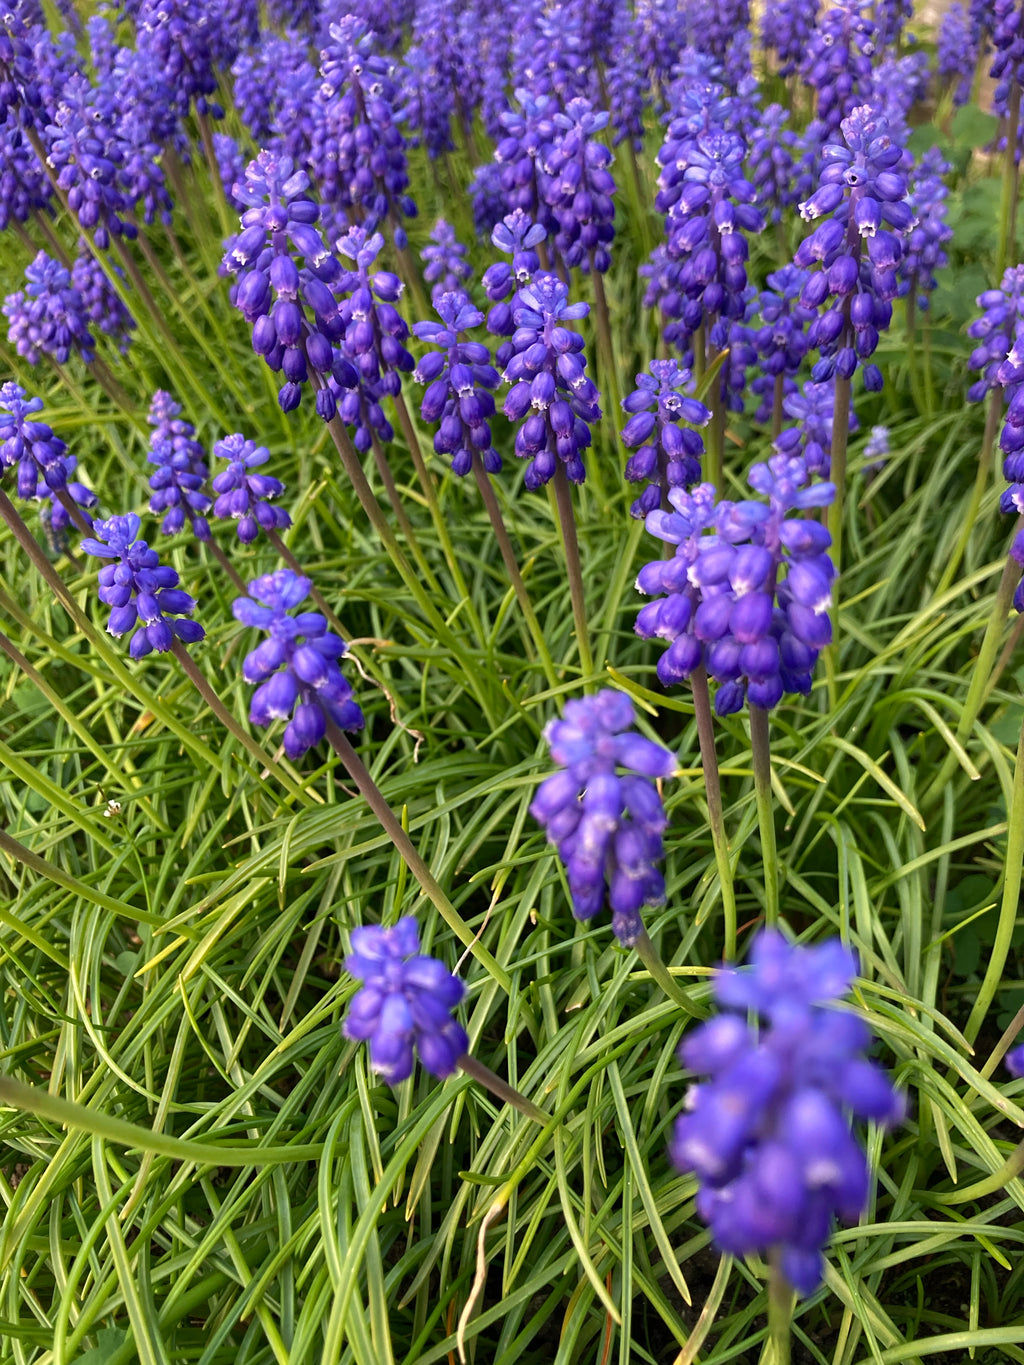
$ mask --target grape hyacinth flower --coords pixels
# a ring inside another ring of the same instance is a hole
[[[25,499],[35,499],[40,481],[55,492],[66,487],[68,470],[66,455],[67,447],[47,423],[35,420],[34,415],[43,409],[43,400],[37,396],[29,397],[21,386],[12,381],[0,385],[0,470],[18,467],[16,484],[18,496]]]
[[[161,528],[163,535],[174,535],[183,529],[186,518],[196,539],[205,542],[212,538],[206,514],[213,500],[202,490],[209,473],[202,445],[196,439],[193,425],[180,417],[182,409],[167,392],[158,389],[153,395],[147,418],[148,423],[154,427],[147,462],[158,467],[148,480],[152,494],[149,506],[151,513],[164,516]]]
[[[915,219],[907,201],[907,180],[900,167],[904,151],[890,136],[888,121],[868,106],[860,106],[841,122],[846,146],[827,144],[823,153],[824,166],[818,189],[799,208],[804,220],[826,219],[796,249],[795,264],[806,269],[820,261],[822,269],[810,275],[800,299],[806,307],[817,307],[830,298],[835,301],[810,325],[809,342],[823,357],[812,369],[812,378],[818,382],[837,375],[848,381],[863,366],[865,388],[876,392],[883,386],[879,367],[867,362],[877,347],[881,330],[889,326],[898,286],[896,270],[904,253],[903,237]]]
[[[982,316],[969,323],[967,334],[978,343],[968,360],[969,369],[981,372],[979,379],[967,390],[968,401],[979,402],[991,388],[999,384],[998,371],[1018,337],[1024,332],[1024,264],[1006,269],[1000,287],[985,291],[976,298],[977,305],[983,310]]]
[[[412,377],[428,385],[421,404],[421,416],[427,424],[441,423],[434,437],[434,451],[451,457],[452,472],[462,477],[471,472],[474,454],[479,456],[487,473],[499,473],[503,464],[493,444],[489,420],[496,408],[492,394],[500,379],[486,344],[460,339],[460,334],[482,325],[485,317],[463,293],[449,292],[435,300],[435,309],[442,322],[423,322],[413,325],[414,335],[438,348],[423,355]]]
[[[544,164],[547,152],[555,136],[554,116],[559,110],[558,100],[552,96],[533,92],[529,89],[517,87],[514,95],[521,109],[508,111],[500,116],[505,135],[496,142],[495,159],[501,167],[501,181],[508,213],[520,209],[532,219],[539,221],[547,232],[555,227],[546,199]]]
[[[804,50],[800,71],[801,78],[816,92],[816,116],[832,135],[838,132],[843,119],[869,95],[872,75],[872,60],[876,47],[876,30],[874,22],[866,16],[870,0],[833,0],[832,5],[823,13]]]
[[[71,274],[73,287],[78,291],[90,323],[114,342],[121,354],[126,354],[132,342],[131,333],[136,329],[136,322],[122,302],[102,267],[89,250],[84,239],[80,239]]]
[[[1011,1076],[1017,1079],[1024,1077],[1024,1043],[1007,1052],[1004,1063]]]
[[[400,220],[417,216],[417,206],[407,192],[409,182],[404,137],[395,123],[393,105],[396,93],[390,60],[373,53],[374,34],[363,19],[348,13],[337,23],[330,24],[328,39],[321,51],[322,84],[317,96],[319,117],[315,120],[310,163],[324,202],[347,213],[355,208],[369,232],[391,220],[396,247],[403,250],[408,238]]]
[[[669,777],[677,765],[673,753],[635,732],[635,709],[625,695],[608,689],[567,703],[564,719],[550,721],[544,732],[553,759],[562,770],[543,780],[529,809],[533,817],[546,828],[548,840],[556,845],[567,874],[575,917],[584,921],[596,916],[608,898],[613,912],[612,930],[625,947],[633,947],[643,931],[641,906],[662,904],[665,892],[664,879],[657,865],[663,857],[662,834],[668,824],[654,779]]]
[[[295,761],[324,739],[327,719],[343,730],[352,731],[364,727],[364,717],[337,662],[348,651],[345,642],[328,630],[326,618],[318,612],[290,613],[310,596],[311,581],[286,568],[258,578],[250,584],[249,596],[234,599],[232,613],[245,626],[265,631],[270,636],[245,657],[242,670],[246,682],[258,685],[250,704],[250,722],[265,727],[280,719],[289,721],[283,735],[285,753]]]
[[[536,248],[544,241],[547,232],[541,224],[532,222],[523,209],[516,209],[495,225],[491,233],[491,241],[499,250],[512,257],[511,263],[497,262],[488,267],[482,278],[484,290],[492,305],[487,316],[487,329],[494,335],[511,338],[515,330],[514,314],[519,304],[520,294],[541,266]],[[500,345],[495,356],[496,365],[502,370],[516,350],[510,339]]]
[[[51,356],[56,363],[63,366],[74,352],[88,365],[95,357],[95,342],[89,330],[84,301],[72,282],[70,272],[58,261],[40,251],[25,270],[26,288],[6,297],[2,310],[9,321],[8,340],[20,355],[33,364],[38,364],[44,354]]]
[[[53,491],[45,482],[40,482],[36,491],[36,498],[41,504],[40,517],[49,542],[54,552],[61,553],[67,548],[68,533],[73,523],[72,514],[64,504],[54,496]],[[98,505],[98,498],[94,491],[72,477],[77,467],[77,459],[73,456],[64,456],[66,482],[64,486],[70,500],[85,514]]]
[[[91,233],[98,249],[107,250],[112,236],[123,236],[131,241],[137,236],[137,226],[125,216],[131,206],[119,183],[119,168],[123,165],[124,149],[98,107],[96,93],[84,76],[74,75],[69,79],[45,133],[48,163],[56,174],[57,187],[64,195],[81,228]]]
[[[239,433],[235,433],[215,442],[212,455],[227,462],[227,468],[214,476],[212,487],[217,496],[213,507],[214,515],[222,520],[236,519],[238,538],[247,545],[256,540],[260,531],[278,532],[291,526],[290,516],[283,508],[272,506],[270,500],[284,494],[284,486],[278,479],[255,471],[269,460],[269,451]]]
[[[940,82],[951,91],[954,107],[959,108],[969,102],[978,57],[978,36],[963,4],[956,0],[943,13],[939,23],[937,38],[937,71]]]
[[[1009,485],[1000,498],[1000,511],[1024,516],[1024,327],[1019,327],[1014,344],[996,372],[995,379],[1002,387],[1009,403],[1000,436],[1000,447],[1004,456],[1003,471]],[[1014,592],[1013,605],[1018,612],[1024,611],[1024,527],[1015,534],[1010,551],[1010,558],[1021,568],[1022,576]]]
[[[824,478],[829,477],[835,412],[835,389],[832,383],[807,381],[799,392],[787,395],[783,403],[784,414],[796,420],[794,425],[783,429],[775,439],[773,448],[777,454],[794,455],[799,454],[804,460],[809,472]],[[848,432],[855,432],[860,424],[851,404],[848,416]]]
[[[768,0],[762,12],[761,27],[762,45],[766,51],[775,51],[778,63],[778,74],[784,78],[795,74],[803,58],[814,30],[820,0]]]
[[[518,294],[518,305],[512,310],[516,330],[512,339],[515,352],[505,367],[504,379],[512,385],[502,409],[511,422],[520,422],[515,439],[515,454],[529,461],[523,482],[534,491],[553,479],[560,460],[571,483],[582,483],[586,477],[582,453],[591,443],[590,425],[601,417],[598,390],[586,374],[583,338],[565,325],[588,315],[590,306],[583,302],[569,304],[567,285],[555,275],[540,271]]]
[[[936,271],[947,265],[947,257],[943,248],[953,237],[953,230],[946,221],[948,189],[943,179],[952,169],[938,147],[932,147],[921,159],[915,168],[910,184],[908,202],[915,219],[906,239],[906,249],[898,271],[901,294],[911,294],[918,307],[925,311],[929,305],[929,296],[937,286]]]
[[[800,142],[799,135],[788,127],[789,113],[783,106],[773,102],[761,112],[751,132],[751,142],[748,163],[748,177],[755,190],[757,204],[770,206],[770,221],[781,222],[784,212],[797,202],[798,197],[795,185],[795,154]]]
[[[867,476],[871,477],[881,472],[884,467],[890,452],[890,433],[889,428],[883,425],[873,425],[863,451],[864,471]]]
[[[713,415],[705,405],[684,391],[692,387],[691,373],[671,360],[653,360],[649,372],[636,375],[637,388],[622,401],[623,410],[631,415],[621,433],[622,444],[635,452],[626,463],[625,476],[632,483],[648,480],[648,485],[631,505],[630,515],[638,520],[662,505],[670,488],[685,488],[699,481],[704,444],[700,436],[692,427],[704,427]]]
[[[430,241],[420,253],[424,266],[424,281],[432,286],[431,295],[435,308],[443,294],[463,289],[463,283],[472,275],[472,269],[466,260],[467,248],[457,240],[453,227],[443,218],[437,221],[430,235]]]
[[[345,286],[351,293],[338,307],[343,334],[343,353],[362,378],[369,382],[381,381],[385,392],[398,396],[401,386],[400,373],[413,370],[413,358],[404,344],[409,335],[408,325],[395,306],[403,291],[403,283],[395,273],[384,270],[371,270],[384,244],[382,233],[369,234],[365,227],[353,226],[337,243],[338,252],[354,263],[355,269],[349,271]]]
[[[723,1012],[687,1034],[679,1053],[683,1068],[710,1078],[689,1088],[685,1113],[677,1120],[669,1151],[676,1168],[698,1176],[697,1208],[721,1251],[738,1256],[781,1251],[781,1273],[798,1294],[812,1294],[823,1280],[823,1254],[834,1216],[854,1222],[865,1209],[871,1179],[865,1153],[853,1135],[847,1114],[888,1127],[902,1120],[906,1104],[882,1069],[863,1055],[872,1041],[868,1026],[854,1014],[835,1008],[834,1002],[849,991],[858,967],[855,953],[835,939],[810,948],[794,945],[778,930],[765,930],[755,939],[747,968],[720,968],[713,990]],[[753,1029],[747,1021],[751,1014],[761,1022]]]
[[[606,127],[610,117],[607,112],[593,110],[589,100],[577,97],[568,104],[564,113],[556,113],[552,121],[557,131],[543,156],[543,167],[547,177],[543,192],[557,223],[553,244],[567,268],[578,267],[584,274],[593,269],[602,274],[607,272],[611,263],[609,247],[614,237],[614,207],[615,182],[608,168],[613,159],[612,152],[594,136]]]
[[[340,262],[327,248],[315,226],[320,214],[319,206],[308,197],[309,177],[287,157],[265,150],[247,167],[244,184],[235,184],[234,197],[249,206],[241,216],[241,229],[224,256],[224,268],[239,276],[231,300],[253,326],[252,345],[274,372],[283,372],[285,382],[278,395],[283,411],[292,411],[301,400],[301,387],[312,371],[318,376],[317,411],[327,421],[334,415],[333,400],[324,385],[335,361],[333,344],[344,334],[337,302],[329,286],[342,275]],[[304,262],[297,266],[293,252]],[[314,316],[311,324],[304,305]]]
[[[134,629],[129,646],[130,656],[138,660],[153,652],[168,652],[176,639],[187,645],[203,640],[205,632],[201,624],[188,618],[196,606],[194,598],[179,587],[179,576],[173,568],[161,565],[157,554],[145,541],[137,539],[141,520],[135,513],[93,523],[94,536],[83,538],[81,549],[92,556],[118,562],[104,565],[98,575],[100,601],[112,608],[106,630],[116,638]]]
[[[809,273],[791,264],[766,276],[769,289],[759,294],[758,305],[762,326],[751,328],[751,339],[759,360],[761,372],[751,383],[751,391],[761,397],[761,403],[755,415],[755,421],[767,421],[786,397],[796,391],[795,379],[809,347],[807,327],[814,319],[816,313],[799,302]]]
[[[645,521],[650,534],[676,547],[672,559],[657,559],[639,571],[636,588],[644,594],[666,594],[640,610],[635,629],[642,638],[663,638],[671,643],[656,668],[664,685],[680,683],[702,664],[719,684],[714,708],[721,717],[739,711],[747,701],[768,711],[787,693],[809,694],[818,653],[831,641],[831,585],[836,573],[828,554],[830,534],[818,521],[787,516],[790,511],[826,507],[836,495],[832,483],[812,484],[804,459],[780,454],[750,469],[748,482],[767,502],[720,502],[716,507],[712,485],[699,485],[691,495],[680,489],[669,490],[673,512],[651,511]]]
[[[369,1042],[371,1064],[392,1086],[411,1076],[416,1055],[430,1074],[442,1078],[452,1075],[469,1046],[466,1031],[452,1017],[452,1011],[465,995],[465,985],[450,973],[441,960],[420,954],[419,931],[413,916],[403,916],[393,927],[363,926],[351,930],[352,952],[345,958],[345,971],[365,983],[352,999],[342,1030],[347,1038]]]

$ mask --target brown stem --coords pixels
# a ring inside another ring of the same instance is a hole
[[[75,503],[67,488],[63,487],[54,491],[54,495],[61,504],[79,531],[86,535],[91,535],[93,528],[92,519]]]
[[[385,451],[375,431],[371,429],[371,442],[375,463],[385,489],[394,516],[418,565],[423,572],[432,591],[440,591],[439,585],[427,562],[412,525],[405,510]]]
[[[544,1111],[469,1053],[464,1053],[456,1061],[456,1066],[465,1074],[490,1091],[497,1097],[542,1126],[550,1122],[552,1116]]]
[[[220,546],[212,538],[204,543],[219,565],[229,578],[239,593],[246,597],[250,594],[248,588]]]
[[[737,925],[736,907],[728,842],[725,826],[712,711],[705,666],[701,664],[690,676],[709,814],[709,819],[721,885],[725,928],[724,959],[729,960],[735,957]]]
[[[557,460],[554,480],[557,511],[563,541],[573,614],[580,659],[580,665],[586,690],[592,691],[595,685],[591,679],[594,669],[589,639],[583,580],[572,497],[563,460]]]
[[[549,685],[553,688],[558,686],[558,679],[550,653],[522,576],[494,489],[478,451],[472,451],[472,466],[475,479],[490,520],[495,537],[507,572],[544,669]]]
[[[326,717],[326,733],[330,744],[348,772],[353,782],[419,883],[422,890],[462,942],[507,991],[512,986],[509,976],[477,938],[455,908],[420,855],[348,739],[330,717]]]

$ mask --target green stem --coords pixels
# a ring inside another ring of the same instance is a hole
[[[772,794],[769,734],[769,712],[762,708],[750,703],[750,727],[756,803],[761,842],[765,897],[765,921],[768,926],[776,924],[779,917],[779,866],[776,843],[773,798]]]
[[[336,414],[326,425],[360,504],[379,537],[402,580],[436,633],[438,641],[450,649],[457,650],[459,645],[450,628],[441,616],[419,577],[402,551],[367,480],[344,423]],[[490,724],[497,729],[497,721],[492,712],[476,670],[468,670],[467,683],[475,694]]]
[[[706,481],[712,484],[720,497],[724,497],[723,479],[724,475],[724,452],[726,415],[720,375],[716,375],[713,382],[714,392],[708,394],[712,415],[708,430],[708,438],[705,455]],[[711,368],[718,354],[716,350],[709,347],[705,369]]]
[[[431,590],[440,593],[440,587],[426,559],[404,507],[384,448],[374,430],[370,427],[372,449],[375,463],[396,521],[417,564],[422,571]]]
[[[422,890],[456,935],[507,994],[511,992],[512,984],[509,975],[482,944],[456,909],[413,844],[398,818],[383,796],[374,780],[348,739],[329,717],[325,720],[327,738],[360,793],[419,883]]]
[[[1007,555],[980,650],[971,672],[969,687],[956,731],[956,738],[962,745],[971,732],[985,698],[988,683],[1006,623],[1016,585],[1020,577],[1020,566]],[[955,754],[950,750],[936,776],[923,795],[921,806],[926,808],[938,799],[959,763]]]
[[[550,687],[555,688],[559,685],[558,678],[544,634],[536,615],[519,567],[494,489],[478,451],[474,451],[472,458],[473,471],[482,500],[487,511],[504,564]]]
[[[1002,897],[994,944],[990,950],[983,980],[964,1030],[964,1037],[973,1044],[1001,983],[1020,907],[1020,892],[1024,859],[1024,726],[1022,726],[1018,747],[1010,803]]]
[[[654,981],[660,986],[665,995],[681,1008],[688,1015],[695,1018],[704,1017],[672,975],[651,940],[645,928],[643,929],[633,947],[641,961]]]
[[[236,590],[243,596],[249,596],[249,589],[216,541],[211,538],[204,544],[223,571],[229,578]]]
[[[724,923],[724,946],[723,955],[726,961],[733,959],[736,953],[737,923],[736,905],[731,864],[722,803],[719,768],[717,761],[714,726],[706,670],[701,664],[690,676],[709,814],[709,818],[721,888]]]
[[[83,1131],[129,1149],[155,1153],[173,1159],[211,1166],[244,1167],[316,1161],[323,1155],[324,1144],[296,1144],[292,1146],[220,1145],[174,1138],[116,1118],[60,1097],[40,1087],[26,1085],[10,1077],[0,1075],[0,1105],[23,1110],[68,1128]]]
[[[775,1247],[770,1254],[768,1297],[769,1337],[772,1348],[772,1365],[789,1365],[791,1357],[792,1290],[782,1271],[781,1264],[781,1252]]]
[[[590,252],[590,274],[595,303],[600,364],[601,388],[607,390],[610,401],[613,422],[618,423],[622,412],[621,394],[608,306],[603,277],[594,264],[594,252]],[[596,458],[591,461],[590,472],[599,503],[603,508],[608,506],[608,498],[602,475],[601,461]]]
[[[556,504],[563,543],[581,668],[585,690],[594,691],[593,677],[594,666],[590,645],[585,603],[583,579],[571,491],[563,462],[558,459],[554,479]]]
[[[271,774],[293,795],[305,795],[303,788],[284,772],[280,766],[244,729],[226,707],[206,679],[182,642],[175,638],[170,651],[215,716],[261,767]]]
[[[841,563],[846,483],[847,455],[851,393],[851,379],[835,375],[835,395],[830,458],[830,479],[835,487],[835,498],[828,510],[827,524],[832,540],[831,555],[838,576],[841,572]]]
[[[232,233],[231,209],[227,202],[225,188],[222,182],[214,148],[212,132],[207,113],[197,111],[196,116],[213,191],[221,224],[221,237],[227,239]]]
[[[992,452],[1002,412],[1003,393],[1002,386],[994,385],[990,391],[983,440],[979,454],[974,485],[967,511],[962,521],[960,532],[952,554],[949,558],[935,591],[935,597],[940,597],[951,585],[963,559],[975,522],[987,484],[992,460]]]
[[[543,1126],[549,1123],[552,1116],[534,1104],[490,1069],[469,1053],[465,1053],[457,1059],[456,1065],[464,1073],[504,1102],[510,1105],[535,1122]]]
[[[394,395],[392,400],[399,424],[407,444],[428,505],[429,510],[458,594],[465,601],[471,624],[481,644],[485,644],[486,635],[462,571],[449,534],[447,523],[441,511],[435,482],[423,456],[419,439],[403,396],[400,391]]]

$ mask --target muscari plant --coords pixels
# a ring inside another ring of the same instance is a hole
[[[484,6],[275,9],[144,3],[55,29],[22,0],[0,20],[0,189],[8,341],[0,377],[0,760],[4,1046],[0,1186],[11,1228],[0,1266],[11,1358],[104,1359],[499,1360],[816,1360],[1021,1355],[1013,1211],[1021,1205],[1019,909],[1024,833],[1020,642],[1024,559],[1024,340],[1016,204],[1020,109],[1019,17],[1010,3],[954,15],[941,32],[934,81],[965,104],[975,59],[992,69],[996,123],[915,126],[922,20],[905,6],[771,4],[752,27],[746,6],[517,3],[504,30]],[[961,230],[996,161],[1006,190],[993,232]]]

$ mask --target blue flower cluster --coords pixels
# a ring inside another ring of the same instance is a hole
[[[627,462],[625,473],[627,480],[634,483],[648,480],[648,485],[630,507],[630,515],[642,519],[649,511],[663,507],[670,487],[687,487],[699,480],[701,471],[700,457],[704,452],[703,438],[691,427],[707,425],[713,415],[706,406],[685,391],[692,387],[691,373],[672,360],[656,360],[651,363],[650,372],[636,375],[637,388],[623,400],[622,407],[630,416],[621,433],[623,444],[635,452]]]
[[[265,150],[247,167],[244,185],[235,185],[234,196],[248,206],[241,218],[241,229],[224,256],[224,268],[239,276],[231,300],[253,326],[252,345],[273,371],[283,373],[285,381],[278,394],[282,410],[291,411],[301,402],[301,387],[312,370],[317,377],[317,409],[327,421],[334,413],[333,399],[323,411],[322,401],[329,391],[323,387],[336,359],[332,344],[343,334],[338,305],[329,285],[341,276],[340,261],[328,250],[315,226],[320,214],[319,206],[308,197],[309,177],[288,158]],[[304,262],[297,266],[293,252]]]
[[[8,340],[20,355],[33,364],[39,363],[45,353],[59,364],[65,364],[73,353],[87,363],[95,358],[95,342],[89,330],[84,301],[72,282],[71,274],[64,265],[40,251],[25,270],[26,288],[6,296],[2,310],[9,321]]]
[[[512,339],[514,353],[507,362],[503,378],[512,385],[502,409],[511,422],[521,422],[515,437],[515,454],[529,461],[524,478],[527,488],[535,490],[552,480],[560,461],[570,482],[581,483],[586,479],[582,452],[591,445],[590,425],[601,417],[597,387],[587,376],[583,337],[565,325],[588,315],[588,303],[569,304],[567,285],[556,275],[539,271],[525,288],[520,289],[512,312],[515,329]]]
[[[983,315],[971,322],[967,329],[968,335],[978,343],[968,359],[968,367],[981,375],[968,389],[967,400],[977,402],[984,398],[991,388],[999,384],[998,372],[1024,326],[1024,264],[1006,269],[1000,287],[985,291],[975,300]]]
[[[34,415],[43,409],[42,398],[28,396],[23,388],[14,382],[8,382],[0,386],[0,472],[7,468],[17,468],[17,491],[19,498],[30,499],[39,496],[37,490],[41,481],[51,492],[63,489],[68,483],[67,447],[47,423],[36,420]]]
[[[654,779],[670,776],[677,764],[672,752],[636,733],[633,704],[621,693],[605,690],[566,704],[564,719],[550,721],[544,732],[554,761],[563,769],[541,782],[529,811],[545,827],[549,841],[555,844],[566,870],[575,917],[585,921],[599,913],[607,897],[613,912],[612,928],[618,940],[628,947],[634,945],[643,930],[641,907],[663,903],[665,891],[664,879],[657,865],[663,858],[662,834],[668,823]]]
[[[161,565],[156,551],[137,538],[141,519],[134,513],[93,523],[94,537],[85,537],[81,543],[82,550],[92,556],[117,562],[104,565],[99,572],[99,600],[112,608],[106,630],[117,637],[134,630],[128,649],[133,658],[139,659],[153,652],[168,652],[177,638],[184,644],[193,644],[204,638],[205,632],[201,624],[188,618],[195,608],[195,599],[179,587],[179,576],[173,568]]]
[[[181,418],[181,406],[165,391],[157,390],[152,397],[147,420],[154,427],[147,462],[157,467],[148,482],[152,493],[149,506],[152,513],[165,516],[160,529],[166,536],[178,533],[188,520],[193,535],[202,542],[211,538],[206,514],[213,499],[202,490],[209,473],[202,445],[196,440],[193,424]]]
[[[579,268],[586,274],[592,269],[604,274],[611,263],[609,247],[614,237],[614,204],[615,182],[608,168],[613,159],[611,151],[595,136],[608,125],[610,115],[605,111],[594,111],[588,99],[576,98],[568,104],[564,113],[554,114],[555,136],[544,156],[544,169],[546,173],[545,196],[558,225],[552,242],[565,266]]]
[[[430,235],[430,240],[420,253],[424,266],[424,281],[431,285],[432,302],[436,305],[442,294],[463,289],[473,270],[466,259],[467,247],[457,240],[454,228],[443,218],[437,221]]]
[[[417,924],[412,916],[402,917],[393,927],[361,926],[351,932],[352,951],[345,959],[345,971],[364,983],[351,1002],[343,1027],[346,1038],[368,1042],[372,1066],[393,1086],[411,1076],[416,1055],[430,1074],[442,1078],[452,1075],[469,1045],[465,1030],[451,1015],[465,994],[465,985],[451,974],[440,960],[421,954]]]
[[[865,387],[875,392],[882,387],[882,374],[875,364],[865,364],[878,345],[880,331],[888,327],[898,287],[896,269],[904,252],[903,235],[913,224],[913,214],[907,202],[908,184],[901,167],[904,151],[890,135],[888,121],[868,106],[860,106],[841,122],[846,146],[830,142],[823,150],[824,165],[818,189],[800,205],[801,216],[808,220],[827,217],[797,248],[794,262],[803,269],[822,263],[805,284],[800,301],[815,309],[831,297],[833,301],[810,327],[809,342],[823,356],[811,372],[817,382],[836,375],[849,380],[862,364]]]
[[[246,545],[256,540],[260,530],[277,531],[287,529],[291,524],[290,516],[285,509],[271,505],[271,500],[284,493],[284,485],[274,476],[253,472],[269,460],[269,451],[238,432],[217,441],[212,449],[215,457],[227,461],[227,468],[216,474],[213,480],[213,491],[218,495],[213,506],[214,515],[220,520],[236,520],[238,537]]]
[[[868,96],[872,78],[872,60],[876,45],[876,26],[868,16],[869,0],[834,0],[813,30],[804,50],[800,68],[801,79],[816,93],[816,116],[831,136],[837,133],[844,118]]]
[[[489,421],[495,410],[493,391],[500,381],[486,344],[459,339],[460,334],[484,324],[483,314],[461,293],[444,293],[434,302],[441,323],[423,322],[413,325],[414,335],[438,348],[425,353],[414,372],[414,378],[428,385],[421,404],[422,419],[430,424],[441,422],[433,440],[436,453],[450,455],[453,473],[462,476],[471,471],[475,454],[489,474],[500,472],[502,465],[499,453],[494,449]]]
[[[931,147],[916,165],[910,185],[908,202],[915,220],[907,235],[904,255],[899,267],[900,294],[912,294],[922,311],[928,308],[929,296],[937,287],[936,271],[948,264],[944,246],[953,238],[953,229],[946,221],[948,189],[943,180],[952,168],[937,147]]]
[[[250,719],[255,725],[268,726],[278,719],[288,721],[282,736],[286,755],[296,761],[325,737],[327,718],[343,730],[359,730],[364,724],[363,715],[337,662],[346,652],[346,643],[328,631],[326,619],[318,612],[290,613],[309,596],[311,581],[285,568],[255,579],[250,585],[249,596],[234,599],[232,613],[245,626],[265,631],[269,636],[244,658],[242,671],[245,682],[258,685],[250,703]]]
[[[905,1103],[881,1068],[863,1056],[872,1039],[867,1025],[854,1014],[835,1008],[833,1002],[848,992],[858,969],[856,955],[836,939],[811,948],[793,945],[778,931],[764,930],[754,942],[748,968],[722,968],[715,977],[714,993],[723,1012],[688,1034],[679,1051],[684,1068],[710,1077],[688,1091],[685,1114],[678,1119],[669,1151],[676,1166],[699,1177],[697,1208],[722,1252],[740,1256],[780,1249],[782,1272],[799,1294],[812,1294],[823,1277],[823,1256],[834,1217],[856,1221],[867,1203],[870,1176],[864,1152],[853,1135],[846,1113],[887,1126],[902,1120]],[[750,1014],[762,1021],[758,1030],[748,1024]]]
[[[719,684],[714,705],[719,716],[739,711],[746,700],[768,710],[778,704],[785,692],[808,694],[819,651],[831,641],[830,604],[834,569],[828,554],[830,534],[818,521],[787,516],[791,510],[826,507],[836,492],[830,483],[813,484],[803,459],[775,454],[767,464],[754,464],[748,477],[752,487],[768,502],[714,502],[714,489],[706,483],[689,494],[680,488],[669,491],[673,512],[654,510],[646,518],[647,531],[676,548],[672,558],[655,560],[640,571],[636,586],[642,594],[666,594],[640,610],[635,629],[644,638],[663,638],[671,643],[656,668],[664,685],[678,684],[702,664]]]

